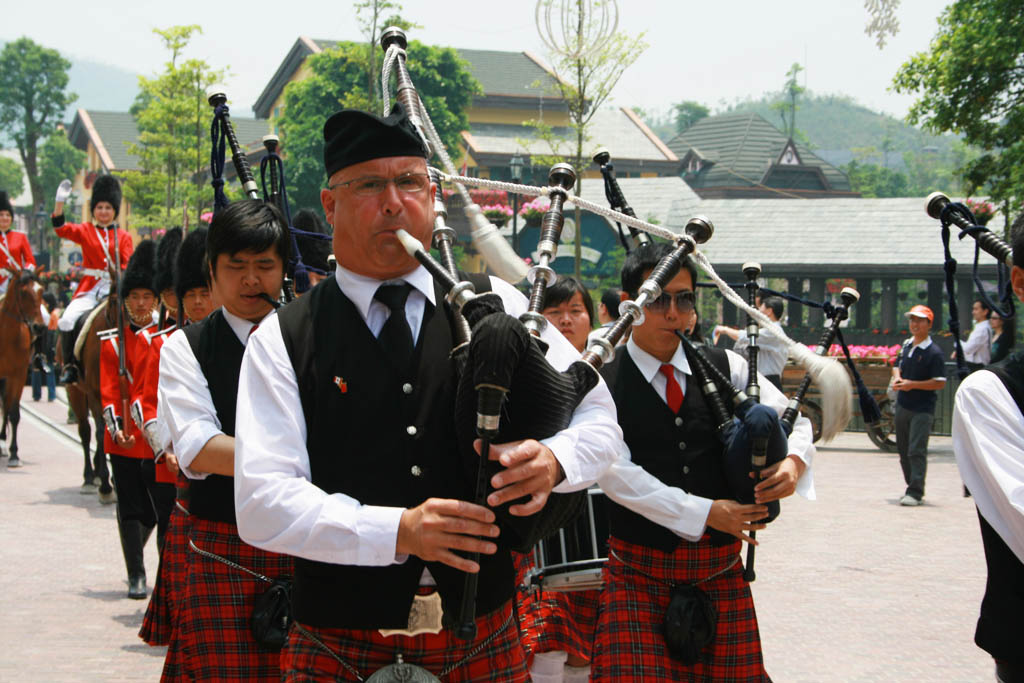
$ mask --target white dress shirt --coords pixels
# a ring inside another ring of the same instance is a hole
[[[334,564],[387,565],[404,559],[395,555],[399,520],[405,508],[365,505],[343,493],[328,494],[313,484],[306,442],[307,433],[296,377],[282,338],[279,322],[275,317],[253,335],[243,360],[236,417],[235,484],[236,514],[240,536],[248,543],[267,550]],[[588,487],[625,449],[611,396],[603,380],[580,403],[568,428],[541,442],[550,448],[562,467],[566,479],[553,490],[566,493]],[[382,282],[336,267],[335,282],[355,306],[372,333],[378,334],[390,312],[372,297]],[[414,339],[418,339],[426,301],[435,304],[433,280],[424,268],[420,267],[402,278],[414,287],[406,303],[406,313]],[[552,325],[541,336],[549,345],[547,357],[555,368],[563,370],[580,357],[576,350]],[[516,317],[527,310],[527,299],[507,282],[491,277],[492,290],[502,298],[506,312]],[[339,434],[339,451],[344,449],[344,437]]]
[[[181,470],[189,479],[205,479],[209,473],[194,472],[190,468],[191,463],[210,439],[223,433],[213,402],[208,383],[185,335],[183,330],[179,329],[169,334],[161,350],[160,359],[158,391],[158,419],[166,424]],[[236,316],[222,308],[223,315],[238,339],[245,347],[254,323]],[[260,323],[266,322],[274,314],[273,310]]]
[[[628,455],[614,463],[598,480],[599,486],[610,499],[670,530],[688,541],[699,541],[705,530],[708,516],[713,501],[665,484],[629,459]],[[789,453],[800,458],[807,466],[797,483],[796,492],[808,499],[815,499],[812,465],[815,449],[810,421],[802,415],[796,421],[788,442]],[[631,337],[626,344],[626,349],[642,375],[651,385],[653,390],[667,403],[666,393],[667,379],[659,370],[663,362],[641,349]],[[788,402],[785,396],[762,376],[760,380],[761,402],[774,408],[781,417]],[[744,388],[747,383],[748,368],[746,360],[734,352],[727,351],[731,382],[738,388]],[[687,376],[692,373],[681,344],[670,361],[677,382],[685,389]]]
[[[785,341],[779,337],[769,328],[759,328],[757,340],[758,348],[758,371],[764,375],[777,375],[781,376],[789,355],[789,349]],[[747,358],[747,350],[749,346],[749,338],[745,330],[741,330],[733,350]]]
[[[981,514],[1019,559],[1024,563],[1024,416],[997,375],[982,369],[969,375],[962,383],[955,396],[952,429],[954,453],[963,482],[972,495]]]
[[[963,345],[964,357],[967,362],[978,363],[988,365],[991,361],[991,343],[992,331],[988,320],[983,320],[974,324],[974,327],[967,340]]]

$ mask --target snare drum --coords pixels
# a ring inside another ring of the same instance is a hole
[[[527,574],[526,581],[528,586],[538,587],[542,590],[563,591],[600,590],[603,586],[602,570],[607,561],[609,528],[604,493],[596,486],[588,489],[585,508],[581,516],[552,536],[535,545],[532,555],[535,567]]]

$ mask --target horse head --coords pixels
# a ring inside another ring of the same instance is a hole
[[[28,326],[34,337],[46,331],[46,323],[43,318],[41,309],[43,288],[38,279],[30,270],[22,270],[4,267],[11,275],[10,283],[3,304],[3,309],[6,314],[19,320]]]

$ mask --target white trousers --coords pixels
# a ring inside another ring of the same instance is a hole
[[[110,293],[110,282],[102,279],[94,288],[71,300],[58,322],[58,329],[63,332],[72,331],[79,318],[90,311],[104,298]]]

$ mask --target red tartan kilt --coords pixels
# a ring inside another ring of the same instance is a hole
[[[601,591],[593,590],[564,592],[556,591],[526,590],[524,586],[526,572],[535,565],[531,554],[512,553],[517,575],[517,612],[519,620],[520,634],[528,659],[532,661],[533,654],[552,651],[566,651],[571,656],[590,661],[598,618]]]
[[[715,548],[705,539],[697,543],[682,543],[676,551],[668,553],[628,543],[612,536],[608,563],[604,575],[605,580],[592,669],[592,680],[621,682],[663,680],[754,682],[770,681],[764,669],[758,627],[749,585],[742,577],[743,567],[739,562],[719,576],[699,585],[713,601],[718,612],[716,639],[703,653],[701,662],[686,668],[667,651],[662,632],[665,611],[670,599],[670,587],[623,566],[623,562],[667,583],[694,583],[719,571],[735,559],[741,550],[741,541]]]
[[[171,646],[178,654],[183,676],[188,680],[245,681],[280,681],[280,652],[262,649],[252,638],[250,627],[251,614],[255,598],[270,588],[268,584],[242,571],[186,549],[187,574]],[[198,548],[217,555],[272,579],[292,577],[293,563],[290,557],[260,550],[241,541],[234,524],[205,520],[192,516],[190,538]]]
[[[528,679],[526,661],[513,615],[511,601],[503,607],[477,618],[477,639],[472,643],[466,643],[455,638],[449,629],[436,634],[423,634],[411,637],[401,636],[382,637],[377,630],[362,630],[303,627],[318,638],[347,663],[356,669],[364,679],[377,670],[396,661],[396,654],[401,654],[404,662],[422,667],[436,676],[465,657],[478,644],[497,630],[505,628],[482,652],[444,676],[445,683],[525,683]],[[359,680],[319,646],[293,627],[281,656],[282,680],[289,683],[304,681],[354,681]]]
[[[139,634],[147,644],[155,646],[169,644],[178,600],[180,600],[184,586],[188,532],[188,517],[176,504],[172,509],[161,553],[156,581]]]

